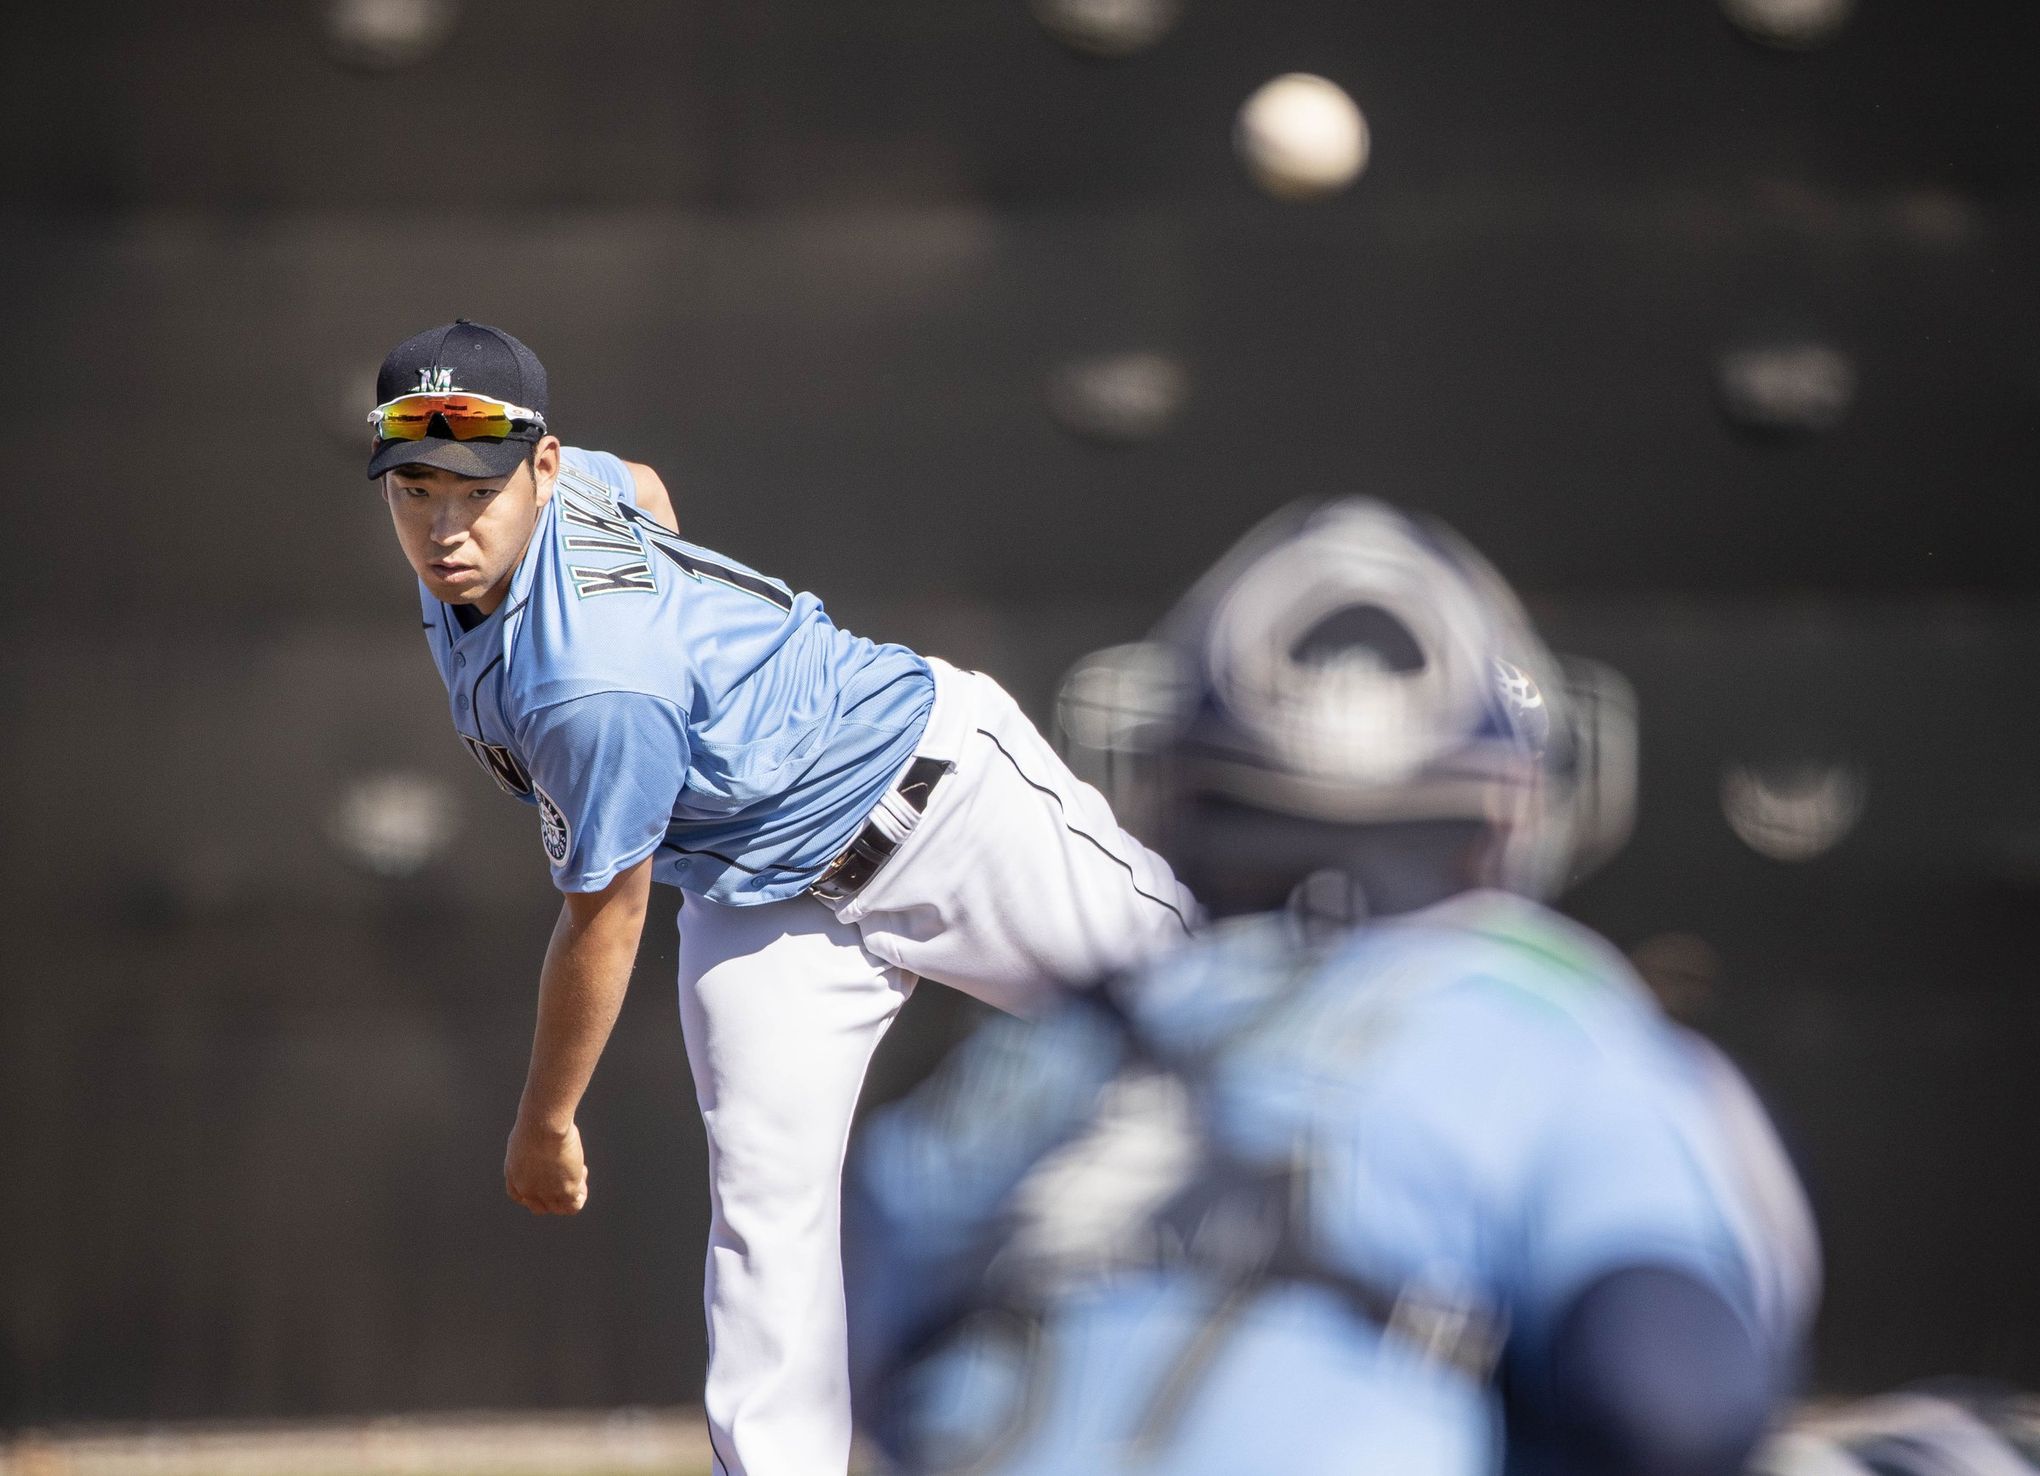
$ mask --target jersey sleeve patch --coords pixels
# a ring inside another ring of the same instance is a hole
[[[565,863],[571,851],[571,826],[564,812],[543,789],[534,784],[531,789],[537,800],[540,816],[542,845],[551,864],[556,867]]]
[[[540,810],[541,834],[555,886],[566,892],[591,892],[607,886],[619,873],[651,856],[665,839],[688,772],[690,751],[684,715],[673,702],[639,692],[621,690],[586,694],[535,710],[523,719],[518,736],[533,782],[532,803]]]

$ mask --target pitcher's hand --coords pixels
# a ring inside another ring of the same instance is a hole
[[[587,1175],[578,1126],[569,1122],[564,1132],[520,1118],[509,1139],[504,1168],[507,1195],[536,1214],[573,1215],[585,1205],[588,1192]]]

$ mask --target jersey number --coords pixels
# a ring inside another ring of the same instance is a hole
[[[776,585],[762,578],[677,549],[662,539],[660,535],[673,536],[642,510],[633,506],[620,509],[628,516],[635,520],[649,537],[651,545],[691,576],[698,579],[710,579],[764,600],[783,610],[791,610],[794,602],[788,593]]]

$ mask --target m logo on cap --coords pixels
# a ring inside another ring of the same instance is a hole
[[[450,392],[453,388],[453,372],[451,368],[434,366],[420,369],[416,392],[423,393]]]

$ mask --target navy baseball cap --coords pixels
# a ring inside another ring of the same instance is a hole
[[[408,394],[462,392],[489,397],[545,415],[547,408],[547,373],[538,358],[521,341],[497,328],[459,319],[409,338],[390,352],[382,363],[375,386],[378,407]],[[542,425],[516,427],[509,436],[458,440],[436,419],[423,439],[376,439],[366,472],[371,480],[398,466],[417,464],[440,468],[464,477],[505,476],[530,454],[531,447],[547,433]]]

